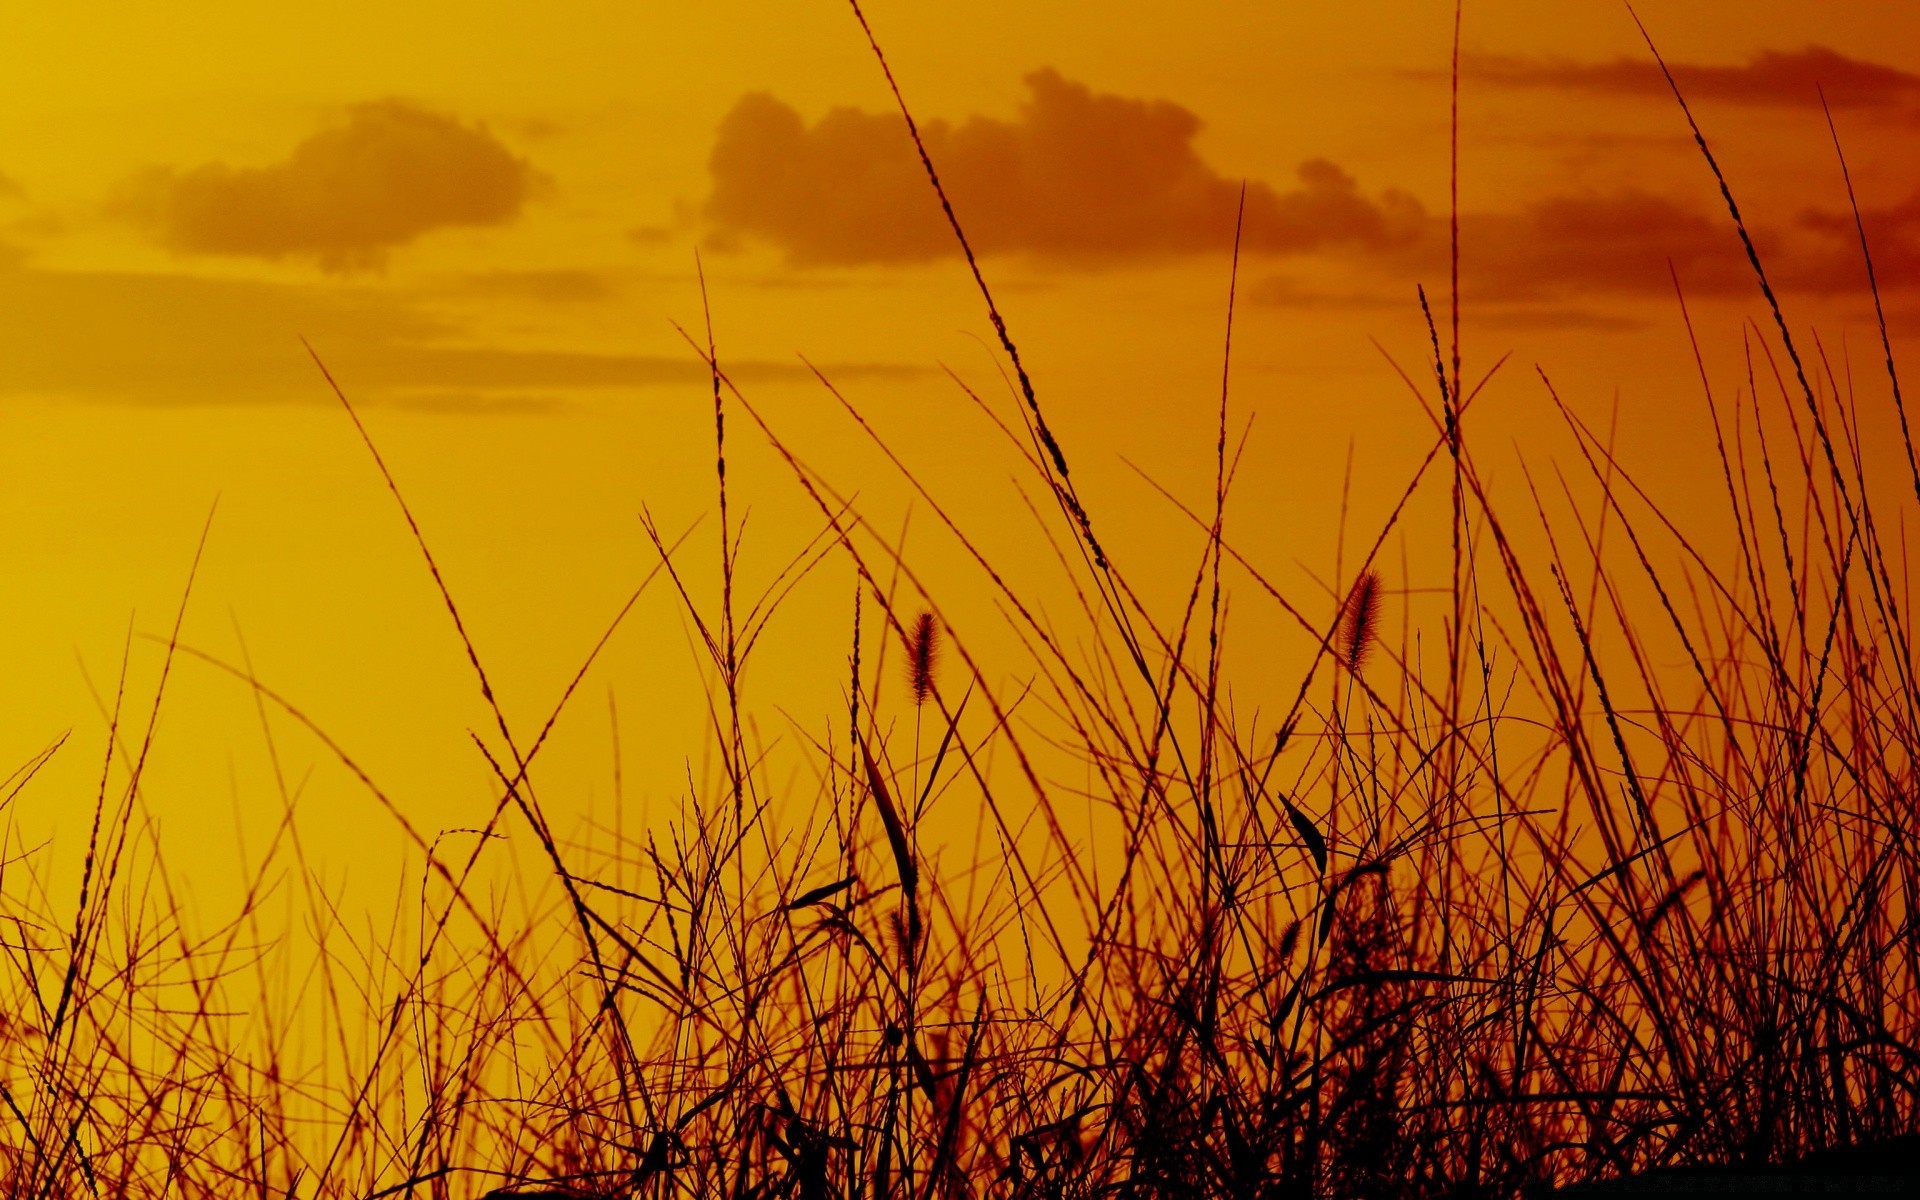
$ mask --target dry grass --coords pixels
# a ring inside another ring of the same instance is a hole
[[[1476,459],[1457,362],[1433,335],[1432,447],[1406,490],[1448,489],[1453,560],[1437,671],[1383,621],[1385,546],[1406,499],[1317,611],[1286,600],[1224,536],[1234,470],[1223,391],[1212,511],[1187,511],[1205,539],[1183,605],[1146,606],[1068,479],[1065,455],[976,265],[1021,401],[1007,440],[1058,504],[1066,545],[1035,534],[1073,578],[1080,619],[1063,629],[987,560],[897,457],[902,474],[971,555],[1028,654],[1029,720],[898,555],[730,383],[710,336],[692,345],[712,367],[721,541],[717,610],[696,603],[678,547],[646,525],[711,666],[714,777],[658,829],[574,846],[557,833],[535,788],[534,762],[574,688],[533,735],[510,727],[417,525],[404,512],[497,725],[476,743],[498,779],[495,809],[480,828],[422,835],[319,727],[250,672],[169,642],[166,655],[212,661],[258,698],[265,739],[292,723],[355,773],[426,864],[387,929],[355,933],[333,908],[287,821],[233,922],[194,931],[140,816],[140,782],[162,696],[138,717],[116,696],[79,894],[54,893],[35,855],[11,846],[0,882],[6,972],[0,1002],[0,1172],[7,1195],[727,1197],[1490,1196],[1665,1167],[1776,1162],[1913,1135],[1920,1079],[1915,763],[1920,726],[1898,525],[1867,487],[1855,393],[1805,359],[1784,318],[1753,346],[1781,386],[1725,399],[1705,387],[1737,550],[1703,553],[1569,408],[1560,406],[1600,501],[1592,515],[1543,525],[1544,501],[1502,512]],[[846,711],[811,748],[815,790],[779,778],[748,737],[746,670],[771,611],[823,561],[857,574]],[[742,415],[777,448],[826,533],[771,579],[740,579],[726,473],[727,416]],[[1223,572],[1274,603],[1250,618],[1301,626],[1315,646],[1279,719],[1245,719],[1230,703]],[[511,912],[471,885],[483,854],[506,833],[538,845],[522,905]],[[934,805],[980,813],[975,859],[953,871],[921,837]],[[291,967],[264,897],[286,889],[314,951]],[[10,802],[57,746],[3,785]],[[1768,441],[1763,403],[1794,432]]]

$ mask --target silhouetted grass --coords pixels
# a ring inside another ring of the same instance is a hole
[[[1114,531],[1101,543],[978,265],[968,259],[1019,384],[1008,444],[1057,502],[1069,544],[1037,518],[1034,546],[1070,580],[1071,624],[1016,588],[854,406],[846,409],[963,549],[1025,652],[1017,697],[900,551],[797,454],[728,377],[712,333],[689,344],[711,368],[720,527],[717,611],[696,601],[688,555],[645,520],[658,560],[532,737],[510,723],[398,484],[341,395],[414,536],[496,728],[474,738],[498,785],[485,822],[427,837],[307,714],[251,671],[170,639],[165,654],[222,670],[253,693],[278,779],[274,728],[295,724],[363,783],[421,858],[386,930],[355,931],[318,880],[289,813],[230,924],[197,931],[176,899],[139,797],[161,697],[141,722],[116,690],[77,897],[54,891],[38,854],[11,839],[1,877],[0,1184],[9,1196],[718,1197],[734,1198],[1489,1196],[1651,1172],[1837,1161],[1912,1146],[1920,1088],[1915,761],[1920,732],[1899,521],[1867,488],[1856,393],[1797,342],[1709,152],[1776,327],[1748,334],[1756,370],[1729,402],[1700,370],[1735,546],[1705,551],[1540,377],[1587,469],[1598,509],[1558,519],[1532,475],[1520,512],[1495,503],[1465,418],[1474,399],[1430,317],[1432,446],[1363,556],[1316,604],[1287,599],[1226,536],[1235,467],[1223,381],[1212,511],[1185,510],[1205,539],[1183,600],[1166,611],[1142,601]],[[673,587],[711,667],[710,746],[720,766],[668,821],[575,843],[536,793],[535,759],[612,631],[653,583]],[[855,575],[845,718],[822,718],[811,792],[775,768],[751,728],[747,671],[770,614],[822,563]],[[730,412],[767,438],[818,515],[822,536],[764,579],[741,575],[725,465]],[[1422,663],[1412,620],[1393,638],[1385,547],[1420,486],[1448,488],[1451,556],[1439,671]],[[1305,630],[1312,653],[1286,665],[1290,707],[1266,719],[1233,708],[1224,572],[1273,603],[1236,617]],[[473,883],[480,857],[529,834],[539,853],[512,905]],[[973,857],[929,840],[934,808],[978,813]],[[58,745],[0,784],[9,804]],[[276,918],[311,931],[297,963]]]

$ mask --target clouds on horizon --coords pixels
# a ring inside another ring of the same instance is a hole
[[[477,301],[560,306],[602,304],[621,292],[617,270],[479,268],[405,285],[342,278],[302,285],[163,274],[39,269],[0,243],[0,392],[151,402],[324,400],[297,337],[309,336],[349,384],[384,402],[447,411],[539,412],[556,393],[699,383],[706,377],[693,357],[610,354],[479,344],[457,317]],[[1013,121],[980,116],[922,127],[976,250],[1075,268],[1228,253],[1240,186],[1203,160],[1195,145],[1200,119],[1176,103],[1114,97],[1044,70],[1027,77],[1028,98]],[[436,228],[514,221],[538,183],[538,174],[483,130],[394,101],[353,107],[343,122],[300,143],[283,162],[244,170],[218,165],[148,175],[119,199],[165,244],[184,250],[261,258],[310,257],[336,272],[377,264],[386,253]],[[958,255],[899,116],[838,109],[810,124],[770,95],[748,95],[727,115],[714,146],[705,214],[711,236],[769,243],[799,267],[926,264]],[[1675,273],[1690,296],[1751,296],[1751,273],[1718,197],[1621,188],[1515,199],[1507,210],[1462,212],[1462,290],[1490,319],[1515,327],[1628,328],[1605,302],[1668,298]],[[1448,222],[1403,189],[1364,189],[1340,165],[1318,158],[1301,163],[1291,184],[1247,183],[1244,249],[1249,256],[1298,261],[1305,283],[1271,278],[1247,287],[1251,302],[1354,309],[1406,302],[1414,282],[1445,283]],[[1813,209],[1756,221],[1753,231],[1773,281],[1789,292],[1864,296],[1865,274],[1851,212]],[[1883,289],[1910,297],[1920,282],[1920,189],[1904,200],[1863,213]],[[741,382],[805,381],[799,365],[761,361],[730,366]],[[765,286],[833,286],[872,282],[871,277],[775,270]],[[835,374],[914,375],[908,365],[861,363],[833,367]]]
[[[1753,287],[1748,264],[1727,217],[1647,190],[1621,189],[1610,192],[1584,192],[1544,196],[1511,213],[1462,214],[1463,282],[1473,293],[1506,301],[1561,299],[1573,296],[1671,294],[1675,275],[1690,294],[1723,295]],[[1778,247],[1777,239],[1761,230],[1756,236],[1763,254]]]
[[[1848,56],[1818,44],[1791,51],[1763,50],[1741,65],[1669,64],[1676,83],[1689,99],[1714,99],[1751,105],[1819,107],[1822,90],[1829,104],[1840,108],[1885,109],[1920,103],[1920,76],[1902,69]],[[1598,63],[1501,55],[1463,55],[1462,74],[1482,82],[1514,88],[1545,88],[1627,96],[1667,97],[1672,93],[1659,65],[1650,58],[1621,58]]]
[[[1230,245],[1241,185],[1203,162],[1193,144],[1201,120],[1177,103],[1100,94],[1049,69],[1027,75],[1028,95],[1014,121],[976,115],[959,124],[935,120],[921,124],[922,135],[974,250],[1091,264],[1224,249]],[[768,94],[744,96],[721,122],[709,163],[712,187],[702,210],[721,244],[754,237],[779,247],[795,265],[855,265],[924,262],[959,254],[899,116],[839,107],[809,126],[793,108]],[[1412,196],[1394,189],[1368,197],[1349,174],[1325,159],[1305,161],[1287,189],[1252,180],[1246,186],[1245,248],[1253,252],[1294,253],[1341,246],[1385,248],[1413,241],[1429,218]]]
[[[974,250],[981,255],[1016,254],[1066,266],[1107,265],[1195,253],[1226,254],[1240,187],[1202,160],[1193,144],[1201,121],[1178,104],[1105,95],[1047,69],[1027,76],[1028,98],[1013,122],[975,115],[960,123],[926,122],[921,131]],[[750,94],[722,120],[710,159],[712,188],[704,207],[712,241],[727,245],[750,239],[770,244],[800,268],[924,263],[960,255],[899,116],[837,108],[811,124],[774,96]],[[1684,199],[1636,187],[1537,196],[1508,210],[1462,212],[1462,284],[1476,299],[1561,306],[1582,296],[1642,297],[1670,295],[1675,275],[1690,295],[1741,295],[1754,283],[1727,216],[1710,194]],[[1338,293],[1349,307],[1375,282],[1441,278],[1447,270],[1448,223],[1403,189],[1366,193],[1339,165],[1319,157],[1303,162],[1291,187],[1248,181],[1243,252],[1256,256],[1317,256],[1356,274]],[[1784,286],[1824,294],[1847,292],[1865,282],[1850,218],[1820,212],[1750,227],[1775,279]],[[1837,97],[1851,104],[1882,103],[1920,86],[1920,78],[1816,49],[1793,55],[1763,54],[1745,68],[1685,68],[1722,95],[1779,97],[1786,84],[1843,63]],[[1920,193],[1904,205],[1866,214],[1884,287],[1920,284]],[[1638,63],[1574,69],[1496,60],[1504,82],[1627,88],[1645,87]],[[1276,283],[1267,301],[1287,305],[1300,299]]]
[[[1726,218],[1646,191],[1623,190],[1548,195],[1511,212],[1462,212],[1460,280],[1463,298],[1479,306],[1490,323],[1513,328],[1585,328],[1605,331],[1635,327],[1632,320],[1586,308],[1585,302],[1671,296],[1676,276],[1690,296],[1733,296],[1753,288],[1749,265]],[[1368,263],[1376,280],[1384,276],[1405,281],[1405,291],[1347,289],[1331,294],[1281,279],[1265,280],[1248,290],[1252,302],[1287,307],[1339,307],[1398,306],[1410,303],[1413,282],[1424,282],[1430,292],[1445,285],[1449,272],[1449,231],[1439,219],[1409,252]],[[1772,234],[1761,234],[1761,249],[1770,259],[1781,244]]]
[[[169,248],[184,252],[265,258],[313,257],[324,270],[341,272],[379,267],[391,251],[439,228],[500,225],[515,221],[542,179],[532,166],[485,130],[397,99],[352,105],[341,123],[313,134],[296,145],[286,159],[264,166],[238,168],[215,162],[190,169],[154,168],[127,180],[111,206]]]
[[[1676,280],[1690,297],[1759,297],[1758,284],[1728,213],[1708,202],[1693,204],[1649,192],[1625,191],[1548,196],[1509,214],[1462,214],[1463,282],[1477,296],[1503,301],[1563,302],[1583,297],[1668,297]],[[1749,223],[1749,231],[1771,283],[1790,295],[1867,298],[1868,278],[1852,213],[1807,209],[1790,221]],[[1920,287],[1920,191],[1897,205],[1862,213],[1881,291],[1907,294]],[[1429,270],[1440,269],[1436,251]]]
[[[1506,299],[1553,298],[1587,294],[1670,295],[1675,275],[1688,294],[1707,296],[1757,295],[1757,284],[1728,213],[1708,198],[1693,204],[1655,193],[1627,189],[1614,192],[1556,195],[1540,199],[1511,214],[1463,214],[1463,277],[1485,294]],[[1749,231],[1771,282],[1789,292],[1817,296],[1867,295],[1867,273],[1852,212],[1807,208],[1788,221],[1755,220],[1749,212]],[[1901,202],[1860,214],[1882,291],[1905,291],[1920,287],[1920,189]]]

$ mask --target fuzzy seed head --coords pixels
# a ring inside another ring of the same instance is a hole
[[[940,654],[939,633],[934,614],[930,611],[922,611],[908,631],[907,664],[909,686],[916,705],[924,704],[933,694],[935,672]]]
[[[1349,594],[1343,611],[1339,634],[1338,652],[1349,670],[1357,674],[1361,671],[1367,654],[1377,636],[1380,605],[1380,588],[1378,575],[1370,570],[1362,574]]]

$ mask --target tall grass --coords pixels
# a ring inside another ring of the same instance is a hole
[[[537,788],[536,760],[611,628],[538,730],[514,729],[375,440],[340,396],[416,539],[496,728],[474,738],[498,784],[485,822],[428,836],[308,716],[250,669],[169,640],[167,662],[224,671],[257,699],[268,751],[291,725],[354,773],[420,856],[388,928],[357,932],[320,883],[288,819],[230,923],[199,930],[179,903],[139,797],[157,712],[115,697],[77,897],[15,835],[0,869],[6,979],[0,1003],[0,1184],[8,1195],[725,1197],[1492,1196],[1673,1166],[1779,1163],[1920,1131],[1920,936],[1915,929],[1915,752],[1920,729],[1900,520],[1866,478],[1860,393],[1796,341],[1727,189],[1729,208],[1777,325],[1749,337],[1756,373],[1729,395],[1700,369],[1734,546],[1707,551],[1540,377],[1587,469],[1595,508],[1560,517],[1530,476],[1520,512],[1497,503],[1471,435],[1472,388],[1432,330],[1431,448],[1366,551],[1315,605],[1287,598],[1226,536],[1235,468],[1223,383],[1212,505],[1189,509],[1200,548],[1184,597],[1166,610],[1142,601],[1120,532],[1095,526],[1004,319],[972,266],[1018,384],[1008,446],[1060,508],[1033,536],[1073,583],[1070,625],[1018,589],[851,403],[846,409],[966,553],[1023,647],[1024,701],[892,542],[799,455],[728,376],[711,334],[688,343],[711,368],[720,535],[717,608],[699,602],[693,554],[646,522],[659,561],[642,586],[672,587],[710,665],[711,773],[671,819],[628,837],[557,829]],[[799,577],[852,572],[845,701],[806,750],[812,785],[775,766],[753,735],[749,668],[768,620]],[[825,532],[780,572],[745,578],[726,495],[729,417],[771,442]],[[1421,487],[1448,489],[1452,554],[1435,670],[1410,618],[1393,634],[1388,544]],[[1311,653],[1282,667],[1230,657],[1228,586],[1260,598],[1233,616],[1304,629]],[[1293,678],[1286,712],[1252,717],[1230,703],[1236,671]],[[535,848],[513,905],[474,883],[501,841]],[[296,961],[265,900],[278,886],[313,943]],[[5,803],[29,785],[53,746],[4,783]],[[971,859],[939,839],[958,827],[978,837]]]

